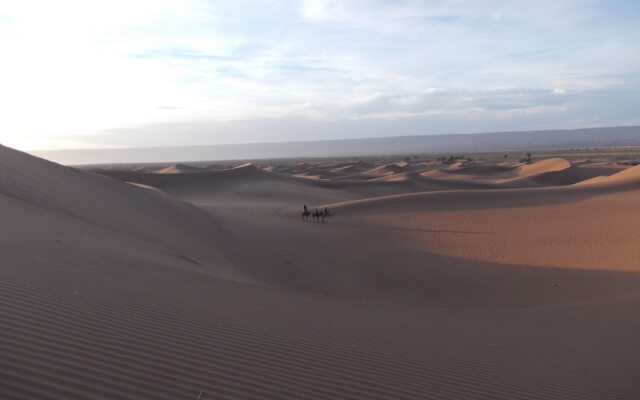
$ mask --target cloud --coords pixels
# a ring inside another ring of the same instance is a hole
[[[154,128],[164,144],[221,143],[251,140],[280,140],[321,137],[486,131],[499,128],[508,130],[582,126],[586,124],[615,125],[637,120],[637,111],[627,104],[636,100],[640,82],[640,7],[632,1],[561,0],[543,3],[525,0],[466,2],[452,0],[344,1],[335,0],[273,1],[183,1],[109,2],[93,7],[81,1],[24,1],[0,6],[0,40],[3,44],[3,62],[0,66],[0,111],[0,141],[11,144],[76,142],[94,146],[140,145]]]

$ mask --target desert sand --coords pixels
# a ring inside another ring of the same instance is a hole
[[[287,161],[201,166],[186,165],[76,169],[59,165],[0,146],[0,399],[640,399],[640,167],[550,158],[533,163],[465,161],[450,163],[421,159],[397,161]],[[302,205],[329,209],[333,215],[326,223],[301,220]]]

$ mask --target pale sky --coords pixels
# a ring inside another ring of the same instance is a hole
[[[612,126],[640,124],[640,0],[594,0],[360,1],[320,0],[284,1],[58,0],[54,1],[0,0],[0,143],[26,150],[70,148],[138,147],[328,139],[404,135]]]

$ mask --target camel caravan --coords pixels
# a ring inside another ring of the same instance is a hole
[[[331,215],[328,209],[320,210],[317,207],[313,212],[309,210],[307,206],[303,204],[303,210],[301,215],[303,220],[308,222],[310,215],[314,222],[318,222],[325,223]]]

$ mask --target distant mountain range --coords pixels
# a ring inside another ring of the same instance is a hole
[[[238,144],[149,148],[95,149],[43,151],[32,152],[37,156],[68,165],[108,163],[128,163],[233,160],[277,158],[335,157],[456,153],[500,151],[584,148],[630,146],[640,146],[640,125],[626,127],[607,127],[566,130],[558,130],[430,135],[355,139],[297,142]]]

